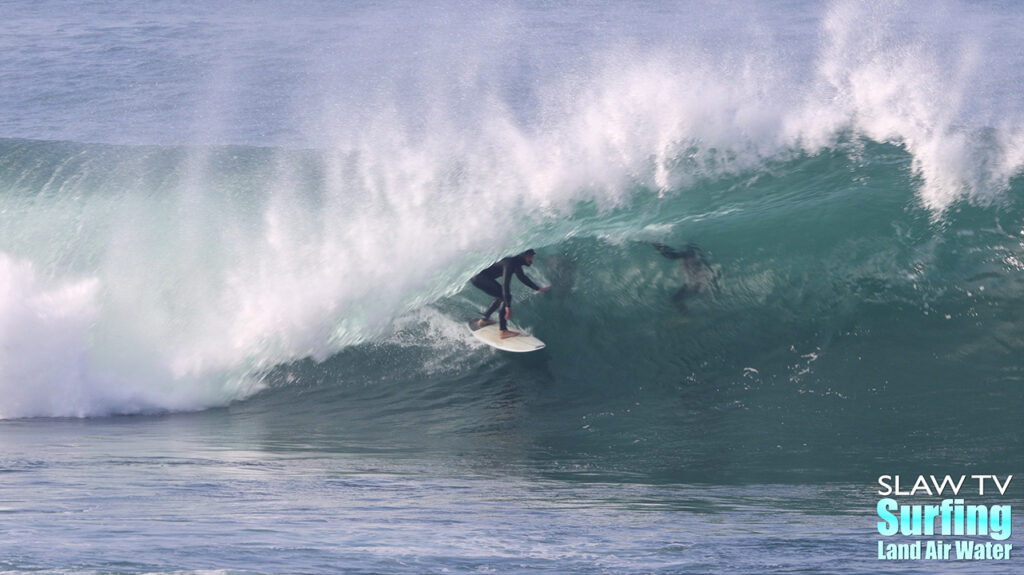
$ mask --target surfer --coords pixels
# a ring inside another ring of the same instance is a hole
[[[672,296],[672,301],[681,312],[686,314],[688,310],[685,301],[692,296],[700,294],[716,294],[720,291],[716,274],[707,261],[701,248],[695,244],[687,244],[681,251],[660,243],[651,244],[666,258],[680,261],[686,283]]]
[[[495,298],[477,323],[481,327],[492,324],[491,316],[500,306],[499,319],[500,337],[504,339],[519,335],[519,332],[507,330],[507,322],[511,317],[511,298],[510,285],[513,274],[525,285],[539,292],[547,292],[551,286],[539,287],[523,272],[523,266],[531,266],[533,262],[535,251],[531,249],[514,256],[506,257],[474,276],[470,281],[474,286]],[[497,278],[502,276],[502,284],[498,283]]]

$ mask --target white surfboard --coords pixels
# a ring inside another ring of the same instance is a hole
[[[545,348],[544,342],[528,334],[520,332],[520,335],[503,339],[500,338],[500,331],[498,323],[494,323],[483,327],[478,327],[477,320],[470,320],[467,325],[475,337],[494,348],[505,351],[522,353],[535,351]]]

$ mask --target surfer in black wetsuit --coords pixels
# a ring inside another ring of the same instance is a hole
[[[478,320],[478,326],[482,327],[491,324],[490,316],[501,307],[499,314],[500,337],[503,339],[519,335],[519,332],[507,330],[507,321],[511,316],[511,298],[510,285],[512,276],[516,275],[522,283],[538,292],[547,292],[551,286],[539,287],[523,272],[523,266],[532,266],[535,252],[531,249],[517,255],[504,258],[476,275],[470,281],[474,286],[495,298],[484,313],[482,318]],[[499,276],[503,279],[500,285],[497,280]]]
[[[672,300],[678,309],[685,315],[688,311],[685,301],[692,296],[700,294],[717,294],[719,290],[717,275],[707,261],[701,248],[695,244],[687,244],[681,251],[659,243],[651,244],[666,258],[680,261],[685,280],[684,285],[673,295]]]

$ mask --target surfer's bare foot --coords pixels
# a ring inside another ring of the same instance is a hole
[[[481,318],[482,319],[478,319],[477,324],[478,327],[484,327],[492,324],[495,323],[493,320],[489,320]]]
[[[513,337],[520,335],[520,332],[513,331],[507,330],[502,330],[500,333],[500,339],[505,339]]]

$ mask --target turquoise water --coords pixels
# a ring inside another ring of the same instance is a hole
[[[879,561],[876,506],[879,475],[1018,474],[1024,451],[1021,439],[1024,264],[1024,107],[1021,100],[1021,11],[1013,4],[784,3],[763,7],[652,2],[624,5],[388,3],[224,3],[81,3],[73,15],[43,3],[9,3],[0,37],[0,404],[0,573],[438,573],[442,572],[783,573],[1018,572],[1020,561]],[[538,295],[515,283],[513,321],[548,343],[544,351],[515,357],[480,345],[463,326],[489,299],[466,282],[485,265],[532,246],[539,254],[529,274],[552,291]],[[700,245],[718,287],[674,306],[673,294],[694,277],[651,245]],[[1020,487],[1013,482],[1005,496],[968,494],[969,502],[1020,504]]]

